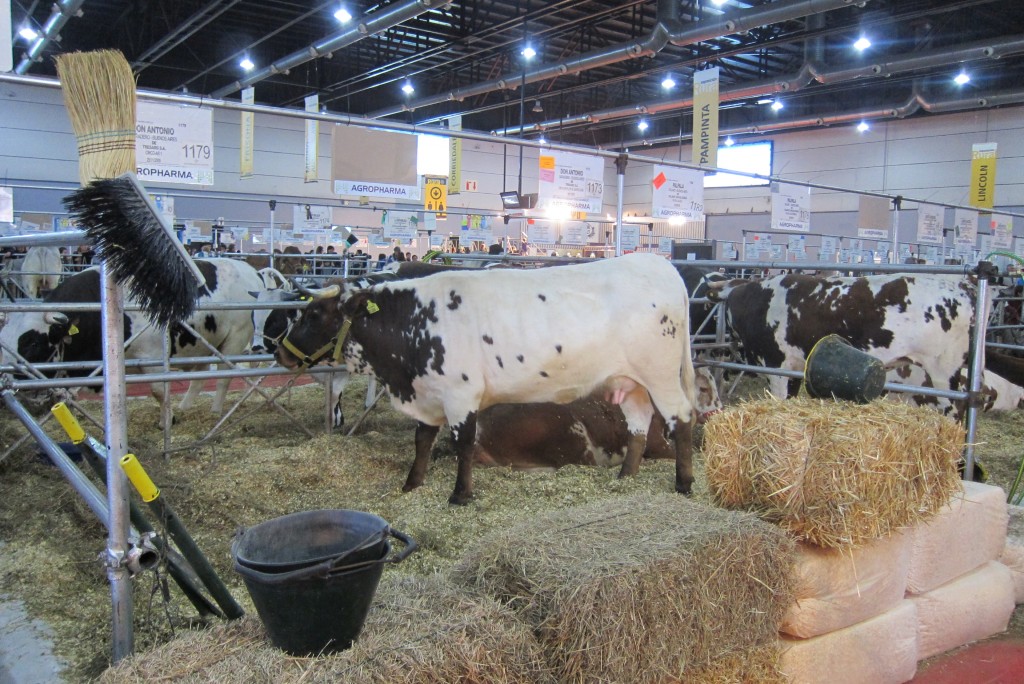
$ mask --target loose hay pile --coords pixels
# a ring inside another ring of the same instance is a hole
[[[456,579],[470,584],[512,606],[535,628],[560,681],[573,682],[592,681],[771,681],[776,672],[774,645],[781,618],[792,599],[791,582],[794,543],[787,534],[750,516],[704,506],[673,494],[640,494],[538,515],[534,520],[494,533],[469,551],[453,571]]]
[[[453,682],[500,682],[512,684],[546,684],[554,681],[538,644],[528,627],[494,600],[471,596],[438,574],[424,579],[384,574],[362,634],[350,650],[316,658],[294,658],[271,646],[260,621],[253,616],[201,632],[196,632],[107,670],[99,681],[108,684],[162,680],[248,684],[252,682],[378,684],[449,684]]]
[[[809,542],[831,548],[853,545],[887,536],[898,528],[930,518],[956,492],[960,482],[956,466],[965,439],[961,425],[930,410],[889,402],[876,402],[864,405],[806,398],[783,400],[766,399],[739,404],[719,414],[706,425],[703,449],[708,486],[713,499],[723,507],[753,510]]]

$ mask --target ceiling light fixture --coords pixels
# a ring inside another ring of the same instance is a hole
[[[246,71],[250,71],[254,68],[255,64],[251,60],[249,57],[245,57],[240,61],[239,66]]]
[[[970,81],[970,76],[966,72],[962,71],[954,78],[954,82],[958,85],[964,85]]]
[[[649,126],[648,123],[644,120],[640,120],[638,124],[638,129],[642,132],[647,130]]]
[[[725,139],[724,144],[725,146],[730,147],[734,145],[735,143],[734,139],[730,136]]]
[[[777,111],[781,110],[784,106],[781,100],[776,99],[772,102],[771,107],[772,111]]]
[[[542,104],[538,98],[535,102],[532,108],[532,112],[537,113],[543,113],[543,108]]]
[[[352,18],[351,14],[345,7],[341,7],[335,11],[333,15],[337,21],[343,24],[349,22]]]
[[[671,76],[667,76],[661,83],[662,89],[669,90],[675,87],[676,83]]]
[[[410,82],[406,81],[401,88],[402,92],[407,95],[411,95],[415,90],[413,86]]]
[[[536,56],[537,53],[533,47],[528,45],[524,47],[521,53],[524,58],[528,60]]]
[[[712,1],[716,6],[720,6],[724,4],[727,1],[725,0],[712,0]]]
[[[863,36],[861,36],[852,46],[859,51],[863,51],[872,46],[872,44],[870,40]]]
[[[870,127],[867,122],[861,121],[856,127],[858,132],[864,132],[868,131]]]
[[[546,144],[547,141],[543,135],[541,135],[538,139],[538,143],[542,144]]]
[[[19,30],[18,35],[26,41],[30,42],[35,40],[38,37],[39,33],[29,26],[25,26]]]
[[[757,106],[758,105],[764,105],[773,103],[775,101],[771,98],[761,98],[756,101]]]

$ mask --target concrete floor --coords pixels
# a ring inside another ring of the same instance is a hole
[[[45,623],[29,618],[21,601],[0,594],[0,684],[37,684],[63,682],[62,674],[65,664],[53,654],[52,632]]]

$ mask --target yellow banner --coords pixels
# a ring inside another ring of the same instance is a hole
[[[981,208],[993,209],[994,199],[997,153],[997,143],[979,143],[972,146],[971,180],[969,204]]]
[[[450,156],[449,165],[449,171],[447,183],[447,192],[452,195],[459,194],[461,187],[462,138],[449,138],[449,152]],[[462,117],[459,115],[448,118],[448,126],[449,130],[458,131],[462,131]]]
[[[447,216],[445,212],[447,207],[447,193],[448,187],[446,178],[441,177],[425,177],[424,182],[424,210],[430,212],[435,212],[438,219],[445,219]]]
[[[250,112],[241,112],[240,171],[240,178],[244,179],[253,177],[254,173],[254,114]],[[250,87],[243,90],[241,96],[242,104],[254,105],[254,88]]]
[[[305,124],[305,150],[304,173],[304,182],[309,183],[318,181],[318,148],[319,120],[306,119]],[[319,103],[317,93],[305,98],[305,112],[319,113]]]
[[[693,114],[692,163],[702,165],[717,167],[718,132],[719,124],[719,67],[715,67],[695,72],[693,87]]]

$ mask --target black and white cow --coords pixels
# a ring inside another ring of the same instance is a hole
[[[806,357],[818,340],[830,334],[840,334],[856,348],[872,354],[890,369],[914,362],[942,389],[957,389],[959,372],[967,360],[974,314],[976,286],[971,278],[957,275],[894,274],[862,277],[828,277],[788,274],[757,281],[736,280],[711,286],[712,296],[725,300],[730,326],[740,341],[747,364],[800,371],[804,369]],[[781,398],[787,397],[787,377],[769,376],[772,395]],[[790,394],[799,389],[798,381],[788,387]]]
[[[103,338],[99,312],[27,313],[10,314],[10,319],[0,332],[4,364],[12,363],[7,349],[14,350],[29,362],[63,361],[68,362],[102,360]],[[211,345],[225,355],[242,355],[249,347],[253,338],[252,310],[241,309],[236,311],[197,311],[187,322]],[[251,302],[249,291],[258,291],[263,285],[255,270],[244,262],[222,258],[196,261],[212,294],[203,293],[199,300],[200,305],[207,302]],[[162,357],[164,329],[150,323],[144,312],[130,311],[125,314],[126,359],[158,359]],[[98,303],[100,299],[99,268],[92,268],[66,279],[43,300],[48,303]],[[170,341],[171,357],[212,356],[209,349],[181,326],[174,324],[171,329]],[[212,408],[213,413],[221,413],[230,379],[219,380]],[[194,381],[178,406],[185,411],[191,407],[202,386],[202,381]],[[155,398],[162,399],[163,383],[153,383],[151,390]],[[140,372],[161,372],[160,367],[150,367]]]
[[[352,372],[372,373],[384,384],[396,408],[417,420],[415,459],[403,490],[408,491],[423,484],[433,442],[445,421],[452,429],[458,455],[458,474],[450,503],[465,504],[472,498],[472,463],[478,411],[497,403],[568,402],[599,390],[620,404],[630,430],[630,445],[619,476],[635,474],[643,451],[654,406],[662,413],[676,443],[676,490],[689,493],[693,479],[691,459],[694,410],[694,371],[689,349],[688,300],[683,282],[669,262],[652,254],[635,254],[590,263],[529,270],[499,269],[443,272],[421,278],[354,289],[341,284],[321,291],[322,298],[311,303],[276,352],[279,363],[296,369],[338,349]]]
[[[274,308],[254,310],[254,338],[252,348],[254,352],[267,353],[276,353],[279,341],[299,316],[299,309]],[[378,283],[422,276],[450,269],[454,267],[422,262],[396,262],[394,268],[372,274],[348,278],[348,287],[368,287]],[[329,390],[332,409],[332,427],[337,430],[345,424],[342,402],[344,389],[349,382],[349,373],[343,364],[331,376]],[[299,300],[303,295],[293,290],[290,282],[286,281],[284,285],[274,286],[275,281],[268,281],[264,273],[273,269],[261,269],[260,274],[268,288],[255,294],[258,303],[279,303]],[[326,386],[328,376],[320,373],[311,374],[315,381]]]

